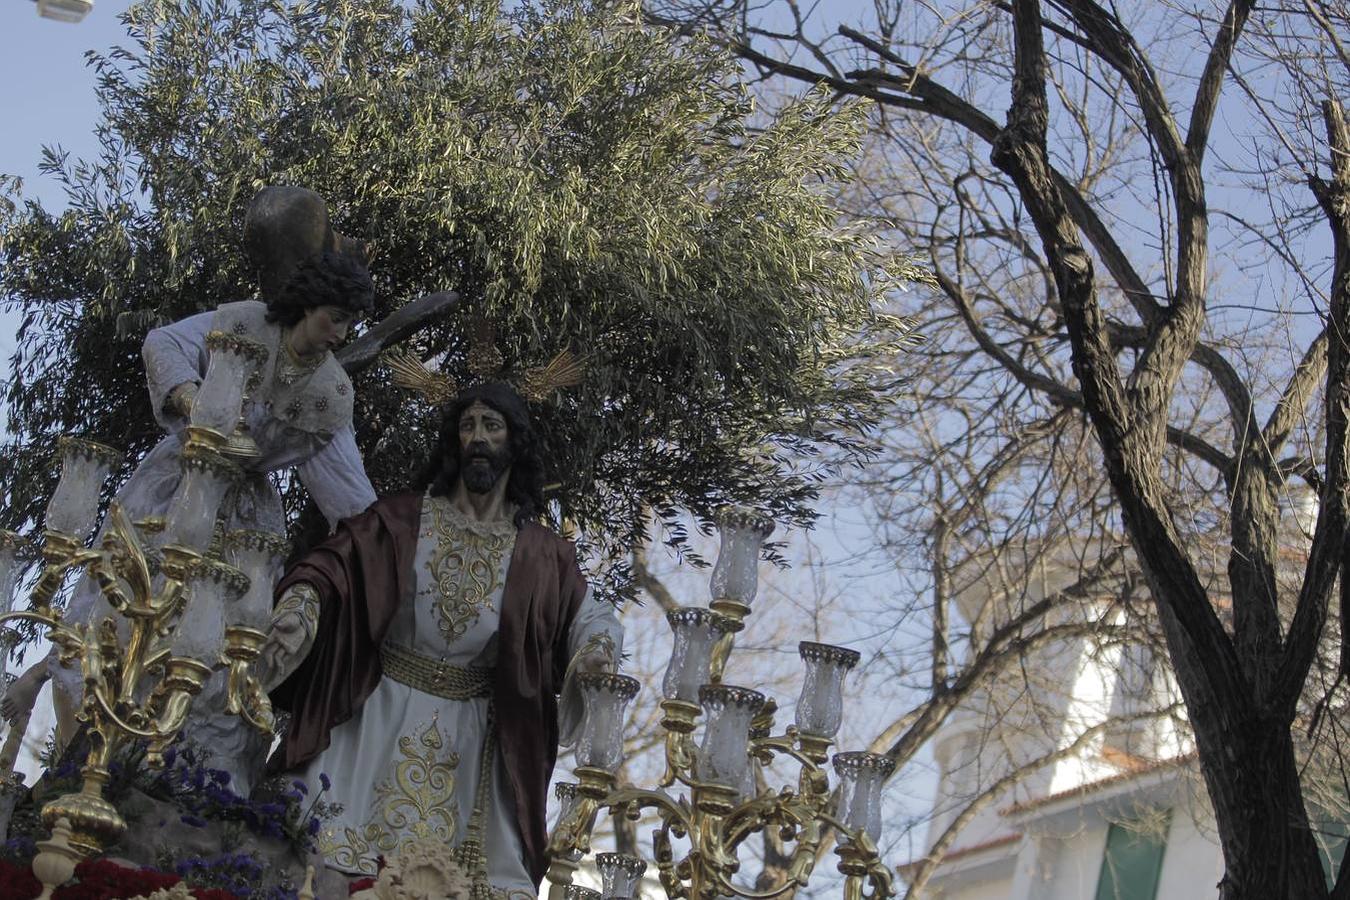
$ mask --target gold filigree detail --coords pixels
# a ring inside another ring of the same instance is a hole
[[[402,735],[398,741],[400,760],[396,762],[392,777],[376,785],[374,810],[361,828],[346,827],[340,839],[328,831],[319,842],[324,855],[340,868],[375,875],[375,856],[401,852],[417,842],[434,842],[451,847],[458,832],[458,817],[455,799],[458,752],[447,751],[437,721],[433,720],[418,736]]]
[[[493,599],[502,586],[502,561],[513,540],[513,532],[488,529],[481,532],[464,524],[442,498],[431,498],[436,547],[426,565],[438,595],[436,608],[438,627],[445,640],[449,643],[461,638],[484,610],[494,610]]]

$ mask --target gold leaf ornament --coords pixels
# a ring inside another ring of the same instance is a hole
[[[419,393],[431,404],[442,404],[454,398],[463,385],[444,373],[433,371],[413,353],[404,347],[385,351],[381,358],[392,372],[394,385]],[[584,378],[586,358],[565,348],[543,366],[533,367],[508,380],[527,402],[541,403],[556,391],[577,386]],[[467,353],[466,366],[472,377],[471,384],[505,380],[505,359],[496,342],[496,332],[493,324],[481,315],[474,317],[470,330],[470,346]]]
[[[439,404],[447,402],[454,398],[458,392],[459,387],[456,381],[443,373],[430,370],[416,355],[406,348],[393,348],[382,354],[382,360],[392,373],[392,381],[396,386],[418,393],[431,404]]]

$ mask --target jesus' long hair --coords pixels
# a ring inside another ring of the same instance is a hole
[[[538,439],[525,401],[514,388],[504,383],[484,383],[467,388],[460,392],[445,413],[434,453],[418,478],[418,485],[429,489],[432,496],[449,496],[458,479],[461,461],[459,422],[464,411],[475,402],[480,402],[501,414],[507,422],[508,446],[512,459],[505,498],[517,507],[513,522],[519,527],[525,522],[538,520],[544,509],[543,489],[544,471]]]

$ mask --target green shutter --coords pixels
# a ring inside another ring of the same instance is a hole
[[[1115,824],[1110,825],[1095,900],[1156,900],[1168,828],[1170,824],[1170,814],[1160,828],[1143,832]]]

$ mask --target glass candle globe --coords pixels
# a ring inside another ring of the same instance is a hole
[[[710,579],[710,590],[713,601],[728,600],[750,607],[756,594],[758,562],[763,543],[772,532],[773,523],[748,509],[740,507],[727,507],[718,512],[716,519],[722,540],[719,554]]]
[[[182,458],[183,476],[171,500],[163,540],[163,546],[177,546],[199,552],[203,551],[209,546],[214,532],[217,513],[226,493],[238,478],[239,469],[217,452],[201,448],[193,448],[192,452],[184,452]]]
[[[15,592],[22,574],[32,560],[32,546],[27,539],[15,532],[0,529],[0,614],[8,613],[12,608]]]
[[[112,470],[121,462],[122,454],[117,450],[95,442],[64,436],[57,442],[62,465],[58,485],[48,504],[46,512],[46,528],[80,543],[88,536],[96,518],[100,491]]]
[[[235,530],[227,533],[223,543],[225,560],[240,570],[249,579],[249,590],[227,611],[226,626],[240,626],[265,632],[270,623],[273,605],[273,586],[289,546],[283,536],[269,532],[250,530]]]
[[[622,760],[622,738],[625,708],[638,692],[639,682],[632,677],[601,672],[597,673],[583,673],[577,676],[577,684],[582,693],[584,708],[584,721],[576,753],[578,765],[614,772]]]
[[[842,723],[842,686],[845,675],[861,658],[857,651],[832,645],[804,641],[799,643],[799,653],[805,665],[805,676],[796,707],[796,725],[802,733],[833,739]]]
[[[730,685],[705,685],[700,688],[699,697],[706,715],[706,723],[698,761],[698,775],[703,780],[740,791],[745,783],[746,771],[749,765],[748,745],[751,720],[764,704],[765,695],[747,688]]]
[[[621,853],[601,853],[596,855],[596,864],[602,880],[602,888],[601,895],[604,900],[631,900],[637,896],[637,887],[646,868],[646,864],[641,858]]]
[[[895,760],[880,754],[856,751],[836,754],[833,761],[835,770],[840,779],[839,819],[850,828],[863,830],[875,844],[881,837],[881,791],[884,781],[895,769]]]
[[[718,639],[725,633],[725,619],[705,608],[686,607],[670,611],[667,615],[674,637],[671,658],[663,680],[662,689],[664,699],[698,703],[699,687],[708,682],[711,652]]]
[[[232,431],[240,415],[246,382],[268,355],[265,347],[257,342],[232,334],[211,331],[206,340],[210,355],[206,374],[194,399],[190,417],[191,425],[227,435]]]
[[[193,565],[189,572],[186,587],[186,603],[176,625],[170,644],[172,656],[195,659],[213,668],[218,662],[223,642],[226,608],[234,604],[249,588],[247,577],[236,568],[214,560],[202,560]]]

